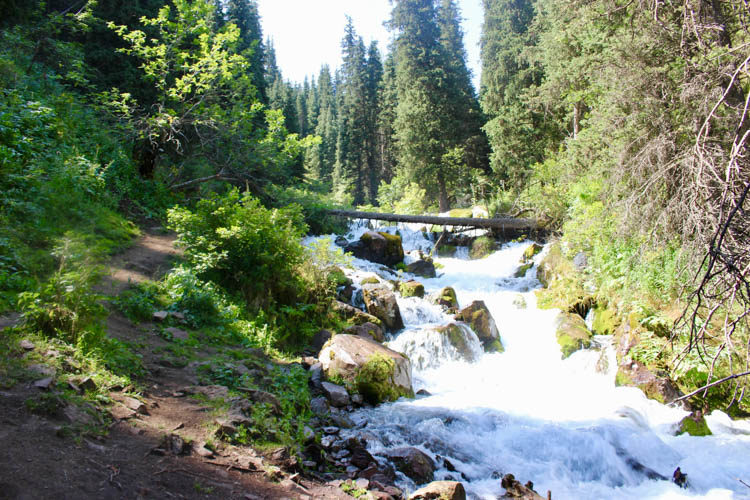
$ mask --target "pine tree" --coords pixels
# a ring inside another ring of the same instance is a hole
[[[394,126],[398,101],[398,93],[396,81],[396,69],[395,54],[392,50],[388,55],[385,62],[381,84],[378,91],[379,111],[377,121],[378,153],[377,157],[379,162],[378,168],[381,181],[390,182],[395,174],[397,159],[396,151],[398,146]]]
[[[258,99],[264,104],[268,104],[267,86],[264,74],[264,68],[265,50],[257,4],[254,0],[226,0],[226,20],[233,23],[240,29],[240,38],[238,42],[238,50],[245,55],[250,64],[251,82],[255,87]]]
[[[380,180],[380,152],[378,130],[378,119],[380,112],[380,87],[383,77],[383,67],[380,53],[376,41],[372,41],[367,52],[365,91],[365,107],[363,111],[365,115],[365,144],[367,159],[366,163],[369,202],[373,205],[377,203],[377,193]]]
[[[336,147],[336,162],[333,175],[333,190],[338,199],[345,200],[350,196],[355,205],[364,203],[366,195],[365,191],[367,159],[367,122],[365,112],[367,104],[367,77],[366,58],[364,42],[356,33],[351,19],[349,17],[342,42],[343,60],[340,78],[341,82],[337,87],[338,113],[338,133]]]
[[[394,127],[399,143],[399,167],[409,180],[417,183],[426,190],[429,196],[437,196],[440,211],[449,210],[448,184],[458,180],[468,134],[464,121],[471,116],[471,90],[466,88],[465,57],[456,7],[452,2],[444,2],[445,6],[438,9],[434,0],[396,0],[390,25],[396,33],[398,103]]]
[[[336,161],[336,144],[338,132],[337,121],[336,93],[333,79],[329,67],[325,64],[321,69],[318,82],[319,111],[315,130],[315,134],[321,137],[317,162],[317,172],[314,177],[325,183],[331,183],[332,179],[333,168]]]

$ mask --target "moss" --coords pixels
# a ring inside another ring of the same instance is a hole
[[[615,380],[615,385],[619,387],[623,386],[627,387],[628,386],[632,386],[633,382],[629,375],[624,372],[620,367],[616,373]]]
[[[345,275],[344,271],[337,267],[332,266],[327,269],[328,279],[337,287],[341,286],[345,286],[350,284],[353,282]]]
[[[457,308],[458,304],[455,290],[451,287],[444,287],[439,293],[435,300],[435,303],[442,306],[450,308]]]
[[[594,307],[594,319],[592,327],[593,331],[597,334],[604,335],[612,335],[617,329],[619,322],[616,313],[610,309],[600,306]]]
[[[535,256],[542,251],[543,247],[537,243],[533,243],[527,247],[524,251],[522,257],[521,262],[524,263],[530,262],[533,258]]]
[[[413,393],[397,386],[393,383],[393,377],[395,369],[395,360],[381,354],[374,354],[359,370],[355,379],[355,387],[368,403],[375,405],[385,401],[394,401],[402,397],[414,397]]]
[[[490,255],[494,250],[494,240],[486,236],[481,236],[473,241],[470,249],[469,254],[472,259],[477,259],[484,258]]]
[[[399,288],[402,297],[424,297],[425,291],[424,286],[420,283],[416,281],[409,281],[400,283]]]
[[[379,284],[380,282],[377,278],[373,276],[369,276],[361,280],[361,285],[374,284]]]
[[[529,269],[533,266],[533,263],[528,263],[519,267],[517,271],[514,273],[514,277],[517,278],[523,278],[526,274]]]
[[[570,313],[562,313],[558,320],[556,335],[557,341],[561,349],[563,359],[569,357],[573,352],[590,347],[591,343],[591,333],[580,316]]]
[[[680,422],[677,435],[685,434],[686,433],[692,436],[705,436],[712,435],[711,431],[702,415],[691,414],[687,416]]]
[[[485,347],[485,351],[490,353],[492,352],[503,353],[505,350],[503,345],[500,339],[494,339],[489,343]]]
[[[404,252],[402,244],[402,238],[398,235],[393,235],[389,233],[383,232],[377,233],[385,238],[387,243],[386,248],[386,254],[389,256],[393,256],[398,257],[399,261],[402,261],[404,257]]]
[[[539,280],[545,288],[537,291],[538,303],[539,308],[559,308],[563,310],[568,310],[574,305],[580,302],[588,295],[583,286],[582,275],[574,267],[571,261],[565,258],[562,253],[558,242],[552,246],[547,254],[539,264],[537,274]]]

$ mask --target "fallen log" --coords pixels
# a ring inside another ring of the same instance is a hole
[[[537,223],[534,219],[518,218],[495,218],[491,219],[479,218],[465,218],[447,217],[424,215],[411,215],[339,210],[328,210],[329,215],[344,217],[354,219],[360,219],[379,220],[391,222],[418,223],[443,226],[466,227],[470,227],[488,229],[536,229]]]

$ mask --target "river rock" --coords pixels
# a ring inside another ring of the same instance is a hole
[[[346,247],[349,243],[349,241],[344,236],[338,235],[335,240],[335,244],[340,247]]]
[[[395,332],[404,328],[404,324],[397,301],[395,294],[385,285],[365,285],[362,287],[364,300],[368,313],[378,318],[385,326],[388,331]]]
[[[407,272],[423,277],[428,278],[432,278],[436,277],[436,272],[434,264],[431,259],[421,259],[423,260],[418,260],[407,265],[406,270]]]
[[[450,324],[434,328],[434,330],[443,336],[456,350],[460,355],[463,360],[470,362],[476,361],[475,355],[471,348],[465,332],[462,330],[461,326],[455,323],[450,323]]]
[[[458,303],[455,290],[451,287],[448,286],[429,296],[429,301],[444,308],[448,310],[456,310],[458,307]]]
[[[332,306],[333,310],[350,323],[357,325],[361,325],[370,322],[382,327],[383,325],[382,321],[376,317],[350,305],[339,301],[333,301]]]
[[[350,404],[350,397],[348,392],[345,387],[328,382],[322,382],[321,387],[323,392],[332,405],[338,407],[345,407]]]
[[[354,254],[355,257],[386,265],[391,266],[403,261],[404,253],[400,236],[382,232],[368,231],[361,236],[360,240],[350,243],[345,247],[345,251]]]
[[[525,485],[521,484],[512,474],[506,474],[501,481],[501,485],[507,492],[500,498],[507,499],[536,500],[545,500],[531,488],[534,486],[529,482]]]
[[[467,323],[477,335],[487,352],[504,352],[504,348],[501,342],[498,329],[494,320],[484,301],[474,301],[468,306],[464,308],[456,315],[456,319]]]
[[[394,465],[398,470],[419,484],[428,483],[434,480],[435,463],[430,457],[420,450],[412,447],[404,447],[387,451],[386,456]]]
[[[701,411],[696,411],[687,416],[680,421],[678,428],[677,435],[684,434],[686,433],[692,436],[707,436],[712,434],[712,433]]]
[[[377,325],[371,322],[367,322],[361,325],[354,325],[345,329],[344,333],[366,337],[382,343],[385,339],[382,329]]]
[[[563,359],[569,357],[573,352],[590,347],[591,343],[592,332],[587,327],[584,320],[578,314],[565,312],[561,312],[556,319],[556,337],[561,349]]]
[[[325,329],[321,329],[314,335],[310,345],[311,352],[317,357],[320,351],[325,344],[334,334],[330,331]]]
[[[414,280],[410,280],[405,282],[401,282],[399,285],[399,291],[404,298],[417,296],[415,297],[423,298],[425,293],[424,285]]]
[[[466,493],[462,483],[455,481],[433,481],[424,487],[416,491],[409,496],[409,500],[466,500]]]
[[[630,358],[625,358],[618,364],[618,371],[616,375],[616,385],[634,386],[642,390],[647,397],[665,404],[672,402],[683,395],[674,382],[669,378],[667,373],[654,373],[646,367],[641,364],[635,362]],[[680,401],[676,405],[681,408],[686,410],[691,411],[690,404],[684,401]]]
[[[528,263],[532,261],[534,256],[535,256],[543,250],[543,246],[536,243],[533,243],[527,247],[524,251],[520,262],[524,264]]]
[[[319,359],[328,378],[343,379],[349,386],[358,390],[370,404],[377,404],[383,401],[393,401],[403,396],[414,397],[411,378],[411,363],[405,356],[382,345],[369,338],[345,334],[340,334],[333,337],[321,351]]]

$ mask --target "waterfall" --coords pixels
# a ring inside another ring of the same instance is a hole
[[[711,498],[715,499],[750,498],[750,490],[737,479],[750,483],[750,423],[733,421],[719,411],[706,416],[714,435],[706,437],[674,436],[677,423],[688,413],[650,400],[637,388],[614,386],[617,363],[609,337],[595,336],[591,349],[579,351],[563,361],[555,337],[556,310],[538,309],[534,290],[540,287],[534,267],[521,278],[514,277],[527,242],[507,244],[484,260],[469,260],[465,249],[448,258],[434,259],[441,265],[436,278],[427,279],[385,270],[379,265],[354,258],[356,273],[374,272],[386,279],[418,279],[430,294],[448,285],[454,288],[461,308],[476,300],[483,300],[497,323],[505,353],[484,353],[475,333],[423,298],[398,299],[406,327],[388,339],[388,346],[409,356],[413,364],[414,390],[425,389],[431,395],[358,410],[351,415],[356,424],[350,435],[367,432],[370,453],[384,460],[386,450],[402,446],[415,446],[434,458],[438,467],[434,479],[462,480],[470,498],[495,499],[504,492],[499,479],[509,472],[522,482],[532,481],[540,494],[550,490],[556,500]],[[434,243],[416,227],[403,225],[380,229],[402,234],[405,250],[428,251]],[[690,489],[683,489],[657,476],[670,477],[678,465],[689,477]],[[409,492],[418,486],[399,473],[399,485]],[[348,237],[357,239],[367,228],[353,228]],[[438,329],[454,323],[453,337]]]

